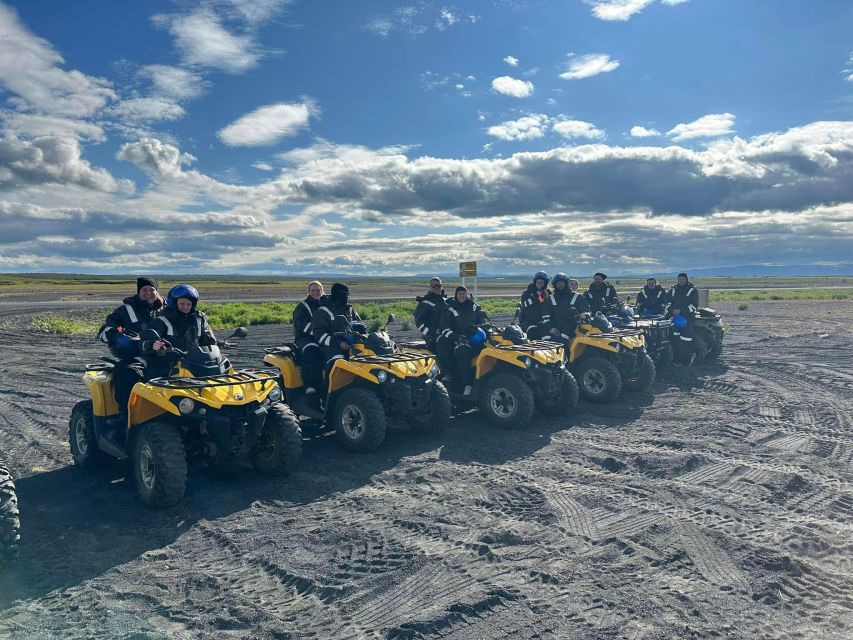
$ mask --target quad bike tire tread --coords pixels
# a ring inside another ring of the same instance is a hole
[[[535,410],[535,401],[533,392],[529,385],[518,375],[507,373],[497,373],[487,380],[480,397],[480,407],[490,422],[501,429],[516,430],[522,429],[528,425],[532,418]],[[500,388],[504,388],[512,394],[516,404],[516,410],[513,415],[506,417],[499,416],[492,411],[490,404],[490,398],[493,392]]]
[[[709,350],[708,343],[702,338],[698,336],[694,336],[692,343],[692,348],[696,356],[694,362],[694,366],[703,363],[709,356]]]
[[[138,496],[143,503],[150,507],[157,509],[165,508],[178,503],[184,496],[187,478],[187,466],[185,446],[178,430],[168,422],[155,421],[144,425],[134,439],[132,461]],[[146,443],[150,446],[154,460],[155,470],[154,486],[149,492],[142,482],[139,461],[140,451]]]
[[[580,396],[589,401],[599,403],[611,403],[620,395],[622,388],[622,378],[618,369],[614,364],[599,356],[593,356],[579,360],[573,372],[579,385]],[[592,369],[596,369],[601,372],[605,382],[605,391],[600,394],[595,394],[587,390],[584,381],[585,373]]]
[[[430,410],[428,414],[412,415],[408,421],[413,430],[425,432],[439,432],[444,429],[450,418],[452,411],[452,403],[448,392],[445,386],[440,382],[436,381],[430,395]]]
[[[567,372],[561,387],[559,395],[555,401],[541,396],[537,397],[537,407],[544,415],[559,416],[564,416],[569,414],[577,405],[579,397],[579,390],[577,382],[571,372]]]
[[[73,407],[69,423],[69,445],[72,457],[76,466],[85,470],[95,469],[104,465],[108,459],[108,455],[99,448],[94,429],[94,416],[92,400],[84,400],[79,402]],[[87,438],[87,450],[84,456],[79,450],[76,441],[76,422],[81,418],[86,421]]]
[[[282,403],[278,403],[270,406],[264,428],[264,432],[270,429],[275,440],[273,455],[268,457],[260,457],[260,450],[256,447],[250,453],[250,459],[255,469],[262,473],[272,475],[285,475],[299,466],[302,455],[302,431],[298,420],[288,406]]]
[[[655,364],[651,357],[647,354],[643,354],[643,358],[639,367],[639,372],[637,377],[632,379],[625,379],[623,382],[623,389],[627,391],[636,392],[647,392],[651,390],[654,384],[656,376],[656,369]]]
[[[5,465],[0,464],[0,569],[12,562],[17,555],[20,536],[20,522],[17,498],[14,482],[10,472]]]
[[[368,452],[376,449],[381,445],[385,438],[387,426],[387,419],[384,408],[376,394],[366,389],[355,387],[343,391],[335,401],[333,411],[333,424],[338,442],[345,449],[356,452]],[[342,415],[344,408],[354,404],[359,408],[365,418],[366,424],[365,431],[362,437],[356,440],[348,436],[342,427]]]
[[[671,343],[667,343],[661,350],[657,358],[653,359],[656,369],[664,369],[672,365],[674,358],[673,348]]]

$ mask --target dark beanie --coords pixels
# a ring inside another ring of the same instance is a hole
[[[604,280],[608,279],[607,278],[607,275],[602,272],[596,272],[593,277],[599,276]]]
[[[342,283],[334,283],[331,289],[331,293],[332,297],[343,297],[344,295],[348,295],[350,291],[348,286]]]
[[[145,286],[151,286],[155,288],[155,289],[159,288],[157,281],[151,278],[143,276],[138,278],[136,282],[137,284],[137,293]]]
[[[463,291],[468,292],[468,290],[464,285],[460,285],[456,287],[455,292],[456,293]]]
[[[680,272],[677,277],[683,277],[686,279],[688,279],[688,274],[685,272]]]

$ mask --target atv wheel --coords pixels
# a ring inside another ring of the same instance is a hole
[[[335,430],[337,438],[342,447],[350,451],[365,452],[374,450],[380,446],[384,440],[386,431],[386,416],[383,406],[375,394],[365,389],[356,387],[346,390],[336,399],[333,412],[332,426]]]
[[[187,475],[187,467],[185,447],[180,434],[176,428],[168,422],[154,421],[140,428],[134,439],[131,458],[138,496],[145,505],[157,509],[164,508],[178,503],[184,497]]]
[[[696,357],[693,364],[696,365],[700,364],[708,357],[709,351],[708,343],[702,337],[694,336],[692,343],[692,347],[693,351],[696,355]]]
[[[69,441],[70,451],[75,465],[83,469],[92,469],[102,465],[107,460],[107,455],[99,448],[94,428],[94,418],[92,400],[85,400],[77,403],[72,410],[69,426]]]
[[[587,400],[599,403],[608,403],[614,401],[620,394],[622,387],[621,373],[613,363],[601,357],[593,356],[588,358],[581,359],[575,366],[574,373],[579,386],[580,395]]]
[[[657,357],[653,359],[656,369],[663,369],[671,366],[674,358],[673,348],[671,343],[665,343],[662,348],[657,351],[656,355]]]
[[[503,429],[523,429],[530,421],[534,412],[534,395],[530,387],[520,376],[506,373],[498,373],[488,379],[484,386],[480,401],[481,409],[492,423]]]
[[[656,376],[656,368],[654,362],[648,354],[643,354],[638,367],[637,375],[631,379],[626,378],[623,382],[623,389],[629,391],[641,391],[646,392],[650,391],[653,386]]]
[[[17,555],[20,536],[20,524],[18,506],[14,482],[9,471],[4,465],[0,464],[0,569],[10,563]]]
[[[722,338],[718,337],[715,335],[712,339],[706,355],[706,360],[715,360],[719,359],[722,354],[723,349],[723,345]]]
[[[430,395],[428,412],[411,415],[408,419],[409,424],[411,428],[417,431],[430,432],[437,432],[442,430],[446,425],[450,418],[452,410],[452,404],[447,390],[441,382],[436,381]]]
[[[282,403],[271,405],[258,442],[250,452],[250,459],[254,467],[261,473],[272,475],[284,475],[298,466],[302,455],[302,433],[298,420],[288,406]]]
[[[558,393],[551,397],[537,396],[537,407],[542,413],[547,415],[562,416],[566,415],[578,404],[579,390],[577,382],[571,373],[566,372],[564,380]]]

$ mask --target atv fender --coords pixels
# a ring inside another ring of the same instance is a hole
[[[101,417],[112,416],[119,413],[119,407],[115,400],[111,371],[101,367],[97,367],[86,371],[82,378],[92,397],[93,412],[94,416]]]
[[[278,368],[281,372],[281,376],[283,384],[284,390],[291,390],[300,388],[305,385],[301,376],[301,369],[297,366],[293,357],[282,353],[267,353],[264,358],[264,363]]]

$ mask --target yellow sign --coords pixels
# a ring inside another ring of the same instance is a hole
[[[473,276],[477,275],[477,261],[470,261],[468,262],[459,262],[459,277]]]

